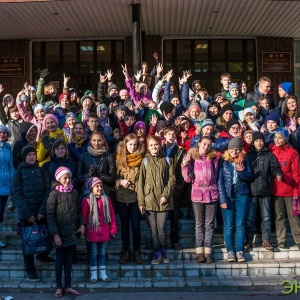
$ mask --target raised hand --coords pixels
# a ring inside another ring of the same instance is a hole
[[[157,122],[158,118],[158,116],[154,114],[153,114],[150,119],[149,122],[151,126],[156,127]]]
[[[64,81],[64,88],[67,88],[68,86],[68,82],[70,78],[71,77],[67,77],[66,78],[65,73],[63,73]]]
[[[123,120],[124,119],[124,115],[122,111],[120,110],[122,109],[117,109],[116,113],[118,120]]]
[[[176,127],[180,125],[181,122],[181,118],[179,117],[178,116],[175,120],[175,125]]]
[[[99,78],[100,83],[105,83],[105,82],[107,79],[106,73],[105,75],[102,75],[100,72],[100,80]]]
[[[139,82],[142,75],[142,71],[140,70],[138,70],[136,75],[133,76],[135,77],[137,82]]]
[[[1,83],[0,85],[0,94],[3,92],[4,88]]]
[[[129,76],[127,66],[126,64],[122,65],[121,63],[122,71],[126,79],[129,79]]]
[[[40,78],[44,79],[49,73],[48,69],[47,68],[43,69],[40,73]]]
[[[190,162],[191,158],[190,154],[188,153],[184,155],[182,162],[183,165],[186,165]]]
[[[108,69],[105,74],[109,82],[110,81],[111,81],[113,74],[111,70],[112,69]]]
[[[161,63],[158,63],[156,67],[157,75],[157,77],[161,77],[163,69],[163,67]]]
[[[170,70],[166,75],[166,80],[169,81],[170,81],[170,80],[174,74],[173,71],[174,70]]]

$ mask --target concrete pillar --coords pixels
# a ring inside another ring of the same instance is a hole
[[[132,4],[132,16],[133,32],[132,36],[133,52],[133,69],[134,73],[141,69],[142,55],[141,34],[140,10],[140,4]]]

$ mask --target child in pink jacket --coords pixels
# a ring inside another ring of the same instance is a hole
[[[97,270],[99,267],[99,276],[102,281],[109,282],[112,280],[106,276],[106,248],[111,237],[114,238],[117,232],[117,228],[115,215],[111,201],[104,192],[102,180],[96,177],[91,177],[86,180],[85,185],[86,189],[91,192],[89,197],[82,200],[82,212],[84,220],[86,224],[86,238],[90,245],[90,270],[91,274],[90,281],[92,283],[96,283],[98,278],[97,274]]]

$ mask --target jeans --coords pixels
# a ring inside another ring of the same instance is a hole
[[[147,211],[149,221],[150,225],[153,242],[155,251],[159,251],[161,248],[165,248],[167,247],[166,236],[166,232],[165,228],[167,217],[167,211],[161,212],[151,211]]]
[[[295,243],[298,244],[300,243],[300,227],[299,216],[295,217],[293,215],[293,197],[280,197],[274,196],[275,205],[276,221],[276,231],[277,239],[278,243],[284,242],[285,244],[286,238],[285,213],[286,210],[290,226],[291,232],[293,236]]]
[[[246,223],[246,241],[248,241],[252,242],[254,237],[257,208],[259,203],[261,214],[261,220],[262,240],[265,241],[270,241],[271,227],[271,197],[272,196],[268,195],[266,196],[259,196],[251,197],[249,200],[249,206]]]
[[[195,228],[196,248],[199,247],[206,247],[211,248],[212,244],[213,235],[214,229],[214,220],[218,201],[216,201],[211,203],[192,202],[195,218]]]
[[[101,242],[95,243],[97,242],[91,242],[90,245],[90,267],[103,266],[107,265],[106,264],[106,251],[108,244],[108,242]]]
[[[235,197],[236,193],[233,193],[232,197],[227,200],[227,209],[222,208],[224,238],[226,246],[228,252],[234,251],[238,252],[243,250],[245,235],[246,229],[245,231],[246,220],[248,205],[248,195],[236,196]],[[234,240],[234,232],[235,234],[235,243]]]
[[[130,246],[130,224],[131,226],[132,235],[133,243],[133,247],[135,251],[140,250],[141,234],[140,230],[141,214],[137,203],[129,203],[117,202],[119,214],[121,222],[121,233],[123,246],[124,250],[128,250]]]
[[[6,205],[8,198],[8,196],[0,196],[0,223],[3,223],[3,218]]]
[[[169,211],[170,217],[170,238],[172,245],[174,244],[178,244],[179,242],[179,226],[180,208],[180,198],[178,195],[174,195],[173,198],[173,210]]]
[[[55,268],[56,282],[57,288],[63,288],[62,285],[62,269],[64,266],[65,287],[66,289],[71,287],[71,279],[72,265],[73,257],[76,247],[77,246],[66,246],[68,247],[60,248],[56,248],[56,257]]]

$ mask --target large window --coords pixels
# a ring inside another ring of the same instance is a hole
[[[69,87],[73,87],[77,89],[81,95],[88,89],[92,89],[95,93],[97,90],[97,85],[99,81],[99,73],[104,74],[107,69],[111,69],[114,74],[113,81],[120,85],[124,82],[117,82],[124,77],[120,73],[120,65],[124,60],[124,41],[114,40],[112,41],[84,41],[38,42],[33,42],[33,77],[35,84],[39,78],[39,74],[42,69],[48,68],[50,72],[46,79],[47,82],[53,82],[61,92],[63,85],[63,73],[70,77]]]
[[[255,41],[252,39],[240,39],[236,40],[218,39],[203,39],[195,40],[164,40],[164,71],[172,69],[176,75],[181,77],[184,70],[190,70],[193,75],[192,80],[196,79],[200,79],[202,86],[207,88],[212,95],[220,91],[221,87],[220,78],[222,73],[229,72],[233,82],[246,81],[248,85],[248,90],[252,90],[256,80]]]

